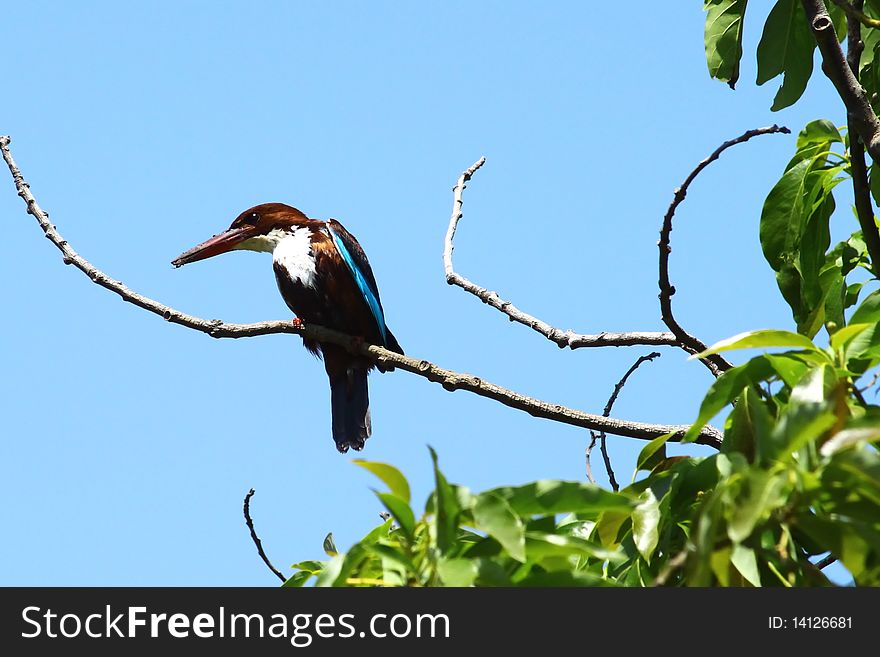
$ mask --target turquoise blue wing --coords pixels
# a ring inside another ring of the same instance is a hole
[[[338,252],[345,263],[370,310],[378,328],[383,341],[383,345],[387,344],[387,331],[382,308],[374,276],[363,250],[352,235],[338,222],[331,219],[327,224],[329,233]]]

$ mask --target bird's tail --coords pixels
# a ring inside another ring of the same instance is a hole
[[[358,451],[362,449],[371,432],[367,377],[367,369],[353,367],[344,372],[330,376],[331,398],[332,432],[337,449],[343,454],[351,448]]]

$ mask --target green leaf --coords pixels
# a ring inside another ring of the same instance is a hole
[[[704,35],[706,58],[711,77],[724,81],[733,89],[738,79],[742,48],[743,19],[746,7],[746,0],[704,0],[704,9],[707,13]]]
[[[323,549],[326,554],[331,557],[335,556],[338,552],[334,541],[332,532],[329,532],[326,536],[323,542]]]
[[[300,571],[295,573],[282,584],[282,588],[289,587],[299,588],[304,586],[307,581],[313,576],[313,573],[306,571]]]
[[[876,290],[863,300],[863,301],[854,312],[850,319],[850,324],[869,323],[875,323],[880,322],[880,290]]]
[[[745,579],[755,587],[761,587],[761,581],[756,556],[754,550],[739,544],[733,546],[730,558],[731,562]]]
[[[818,438],[836,423],[836,417],[831,410],[830,404],[826,399],[826,391],[837,381],[831,366],[824,365],[808,371],[800,382],[792,390],[789,403],[775,426],[765,452],[758,454],[765,461],[788,458],[806,444]]]
[[[389,584],[395,583],[390,580],[397,580],[401,583],[406,583],[409,574],[414,576],[418,574],[418,569],[413,563],[409,556],[398,549],[389,545],[382,543],[375,543],[363,546],[366,552],[380,557],[383,562],[383,571],[394,571],[388,579]]]
[[[757,84],[761,85],[780,74],[784,75],[783,82],[774,100],[771,110],[777,111],[791,105],[800,98],[807,85],[813,69],[813,53],[816,43],[808,24],[800,0],[778,0],[767,18],[757,52],[758,69]]]
[[[343,554],[338,554],[330,559],[326,564],[324,568],[318,576],[315,587],[327,587],[334,586],[342,571],[347,555]]]
[[[865,569],[867,553],[867,545],[854,529],[851,523],[817,517],[804,508],[797,519],[797,526],[807,534],[812,540],[837,556],[857,581]]]
[[[621,529],[625,523],[631,519],[631,510],[626,511],[614,510],[603,512],[597,522],[595,528],[595,532],[602,545],[611,548],[616,547],[620,542]]]
[[[407,480],[403,474],[395,467],[385,463],[368,461],[361,459],[354,459],[353,463],[377,476],[382,481],[387,485],[392,493],[404,501],[409,504],[411,500],[410,488]]]
[[[540,480],[518,487],[505,487],[493,489],[487,492],[506,500],[515,513],[524,517],[534,515],[547,515],[561,513],[596,513],[608,510],[620,510],[628,513],[635,506],[630,498],[624,495],[608,491],[594,485],[578,482],[551,480]]]
[[[725,436],[722,445],[722,452],[726,454],[737,452],[745,455],[747,459],[752,460],[757,450],[757,446],[768,440],[772,430],[774,419],[767,407],[767,405],[756,392],[754,386],[747,386],[729,417],[729,425],[725,430]]]
[[[718,580],[719,585],[727,588],[730,584],[730,557],[732,553],[732,549],[729,545],[718,550],[713,551],[709,558],[709,564],[712,571]]]
[[[499,496],[491,493],[484,493],[476,496],[473,513],[477,528],[487,533],[498,541],[507,551],[512,558],[521,562],[525,562],[525,531],[522,521],[514,512],[506,501]]]
[[[790,254],[796,251],[802,229],[808,212],[805,201],[807,195],[808,175],[813,168],[814,158],[802,160],[785,172],[768,194],[763,205],[760,221],[760,239],[764,255],[773,270],[778,272],[786,262],[792,259]]]
[[[803,335],[782,330],[765,329],[741,333],[716,343],[703,352],[690,356],[689,359],[703,358],[709,355],[724,351],[751,348],[780,347],[797,347],[810,350],[818,350],[812,341]]]
[[[809,216],[802,232],[796,260],[802,280],[802,311],[793,313],[798,323],[798,331],[809,337],[813,337],[828,319],[842,323],[843,282],[841,272],[834,262],[826,263],[826,252],[831,242],[829,222],[835,208],[835,202],[830,190],[842,179],[825,175],[829,170],[816,180],[821,188],[817,193],[820,201]],[[840,307],[839,313],[834,310],[832,317],[825,317],[826,304],[833,308]],[[831,303],[827,304],[828,298],[833,289],[838,298],[832,298]]]
[[[764,357],[771,366],[775,373],[788,387],[794,387],[807,370],[815,366],[829,363],[827,354],[814,348],[808,351],[793,351],[775,354],[765,354]]]
[[[482,587],[511,587],[513,584],[508,573],[502,565],[492,559],[484,558],[476,559],[478,572],[476,585]]]
[[[760,226],[760,238],[764,256],[776,274],[777,284],[784,298],[791,308],[800,333],[809,336],[815,335],[827,319],[839,324],[843,321],[844,286],[842,252],[826,254],[830,241],[829,221],[835,207],[832,189],[844,179],[839,175],[845,171],[844,165],[829,166],[826,149],[831,146],[834,136],[826,134],[830,127],[814,122],[808,125],[809,133],[800,140],[802,147],[786,171],[767,196],[762,211]]]
[[[314,560],[308,560],[293,564],[291,568],[299,569],[313,574],[317,574],[323,571],[327,563],[325,562]]]
[[[394,519],[407,537],[412,538],[415,530],[415,519],[413,511],[407,503],[401,498],[391,493],[383,493],[374,491],[377,496],[385,507],[391,514]]]
[[[362,544],[371,544],[387,537],[392,527],[393,519],[389,518],[380,525],[374,528],[363,537],[360,542]]]
[[[880,49],[880,30],[862,28],[862,40],[864,44],[859,81],[865,90],[868,98],[876,112],[877,104],[876,95],[880,89],[880,57],[878,53]]]
[[[876,162],[872,162],[869,172],[869,187],[875,205],[880,206],[880,166]]]
[[[438,564],[437,570],[441,580],[446,587],[469,587],[473,585],[478,575],[478,567],[476,562],[470,559],[441,559]]]
[[[626,558],[618,550],[608,550],[588,540],[574,536],[564,536],[556,534],[541,532],[526,532],[526,553],[529,561],[539,563],[547,558],[576,556],[593,558],[605,561],[620,561]]]
[[[786,167],[785,172],[800,162],[806,159],[811,160],[831,150],[832,146],[837,143],[843,144],[843,138],[837,128],[832,122],[825,119],[810,121],[798,134],[795,154]]]
[[[726,406],[739,397],[747,386],[754,385],[770,379],[777,375],[782,376],[775,368],[781,363],[786,363],[785,354],[758,356],[743,364],[725,372],[713,382],[701,404],[698,416],[694,423],[688,430],[683,438],[683,442],[693,441],[705,425]],[[807,339],[802,336],[797,337],[801,339]]]
[[[743,489],[731,510],[732,514],[728,524],[727,532],[730,539],[736,544],[745,541],[752,533],[758,523],[766,519],[771,512],[786,502],[787,496],[783,494],[785,483],[784,475],[777,472],[764,470],[750,470],[745,480]]]
[[[819,278],[824,304],[825,326],[829,334],[833,334],[846,324],[844,315],[846,292],[845,279],[841,267],[835,263],[826,265],[819,274]],[[816,334],[805,333],[805,335],[811,336]]]
[[[869,262],[866,245],[863,237],[861,231],[856,231],[851,234],[847,240],[839,242],[826,256],[826,264],[834,263],[840,267],[844,276],[849,275],[858,265],[868,266]],[[859,290],[864,283],[859,282],[858,286]]]
[[[429,447],[432,460],[435,478],[435,489],[433,497],[437,544],[442,554],[449,554],[457,544],[458,521],[461,511],[456,493],[439,469],[437,456],[435,451]]]
[[[849,325],[842,328],[835,332],[830,338],[829,343],[832,348],[838,350],[847,346],[856,336],[872,326],[872,324],[866,323],[850,323]]]
[[[660,459],[665,458],[665,445],[671,437],[675,436],[675,432],[670,432],[652,440],[641,450],[637,459],[636,471],[649,470],[659,461],[655,456],[660,456]]]
[[[638,506],[632,512],[632,525],[633,539],[640,554],[649,563],[658,543],[659,535],[658,527],[660,520],[660,513],[659,504],[652,490],[649,488],[640,495]]]

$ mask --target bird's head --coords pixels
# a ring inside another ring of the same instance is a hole
[[[295,208],[281,203],[268,203],[253,207],[243,212],[235,219],[227,230],[188,250],[173,260],[172,264],[176,267],[234,250],[247,250],[272,252],[277,244],[292,228],[310,222],[307,216]]]

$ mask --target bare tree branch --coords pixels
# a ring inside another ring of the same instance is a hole
[[[672,230],[672,221],[677,208],[685,199],[689,186],[694,180],[709,164],[718,159],[725,150],[737,144],[743,143],[758,135],[777,133],[790,134],[789,128],[773,125],[768,127],[750,130],[736,138],[725,142],[710,155],[699,163],[680,186],[674,190],[674,197],[664,217],[658,242],[659,252],[659,295],[662,319],[675,336],[679,345],[690,353],[695,354],[709,349],[707,345],[684,330],[674,317],[672,310],[672,297],[676,291],[669,278],[670,235]],[[716,377],[733,366],[717,353],[701,360]]]
[[[864,89],[859,83],[849,66],[837,38],[834,26],[823,0],[802,0],[808,22],[816,39],[823,61],[823,71],[833,84],[846,107],[851,121],[867,150],[875,162],[880,162],[880,122],[872,107]]]
[[[880,232],[875,222],[865,158],[864,146],[858,133],[852,115],[848,115],[848,128],[850,140],[850,159],[856,214],[871,261],[872,271],[876,277],[880,271]],[[864,49],[864,44],[861,38],[861,26],[857,16],[847,13],[848,34],[847,39],[847,63],[855,79],[858,80],[861,56]],[[860,13],[864,5],[864,0],[855,0],[854,6],[844,1],[845,6]]]
[[[257,549],[259,555],[265,564],[283,583],[287,580],[282,573],[271,563],[264,551],[262,543],[255,530],[253,522],[250,513],[250,501],[255,492],[252,487],[244,498],[243,507],[243,511],[247,526],[249,528],[251,537]]]
[[[667,425],[636,422],[603,417],[532,398],[483,380],[476,376],[444,369],[430,362],[401,355],[325,327],[285,321],[270,321],[251,324],[232,324],[218,319],[208,320],[188,315],[131,290],[122,283],[109,277],[78,254],[58,232],[29,190],[29,186],[16,165],[9,149],[10,137],[0,135],[0,149],[11,173],[20,197],[25,201],[28,213],[35,217],[48,239],[62,252],[65,263],[74,265],[97,284],[119,295],[122,299],[160,316],[166,320],[207,334],[216,338],[236,338],[279,333],[297,334],[320,342],[336,344],[388,366],[398,368],[440,384],[448,391],[465,390],[535,416],[574,426],[606,432],[612,434],[649,440],[673,431],[678,440],[690,425]],[[718,448],[724,435],[716,427],[705,427],[696,442]]]
[[[452,259],[456,229],[462,216],[462,195],[467,183],[473,175],[486,161],[484,156],[462,173],[453,189],[453,208],[444,244],[443,260],[447,284],[458,286],[475,296],[485,303],[507,315],[511,320],[524,325],[543,335],[561,348],[570,348],[647,345],[656,346],[677,346],[678,342],[673,334],[666,332],[628,332],[616,333],[604,332],[597,334],[578,334],[569,329],[564,331],[522,311],[511,303],[500,298],[497,293],[477,285],[468,279],[455,272]]]
[[[592,474],[590,460],[591,453],[597,441],[600,441],[600,447],[610,484],[616,493],[619,489],[619,485],[615,477],[607,450],[606,443],[606,436],[604,432],[591,432],[591,441],[585,452],[587,476],[591,482],[595,483]],[[642,363],[652,361],[662,355],[658,352],[653,352],[645,356],[640,356],[636,361],[627,371],[614,387],[603,411],[603,416],[608,417],[619,394],[628,379]]]

